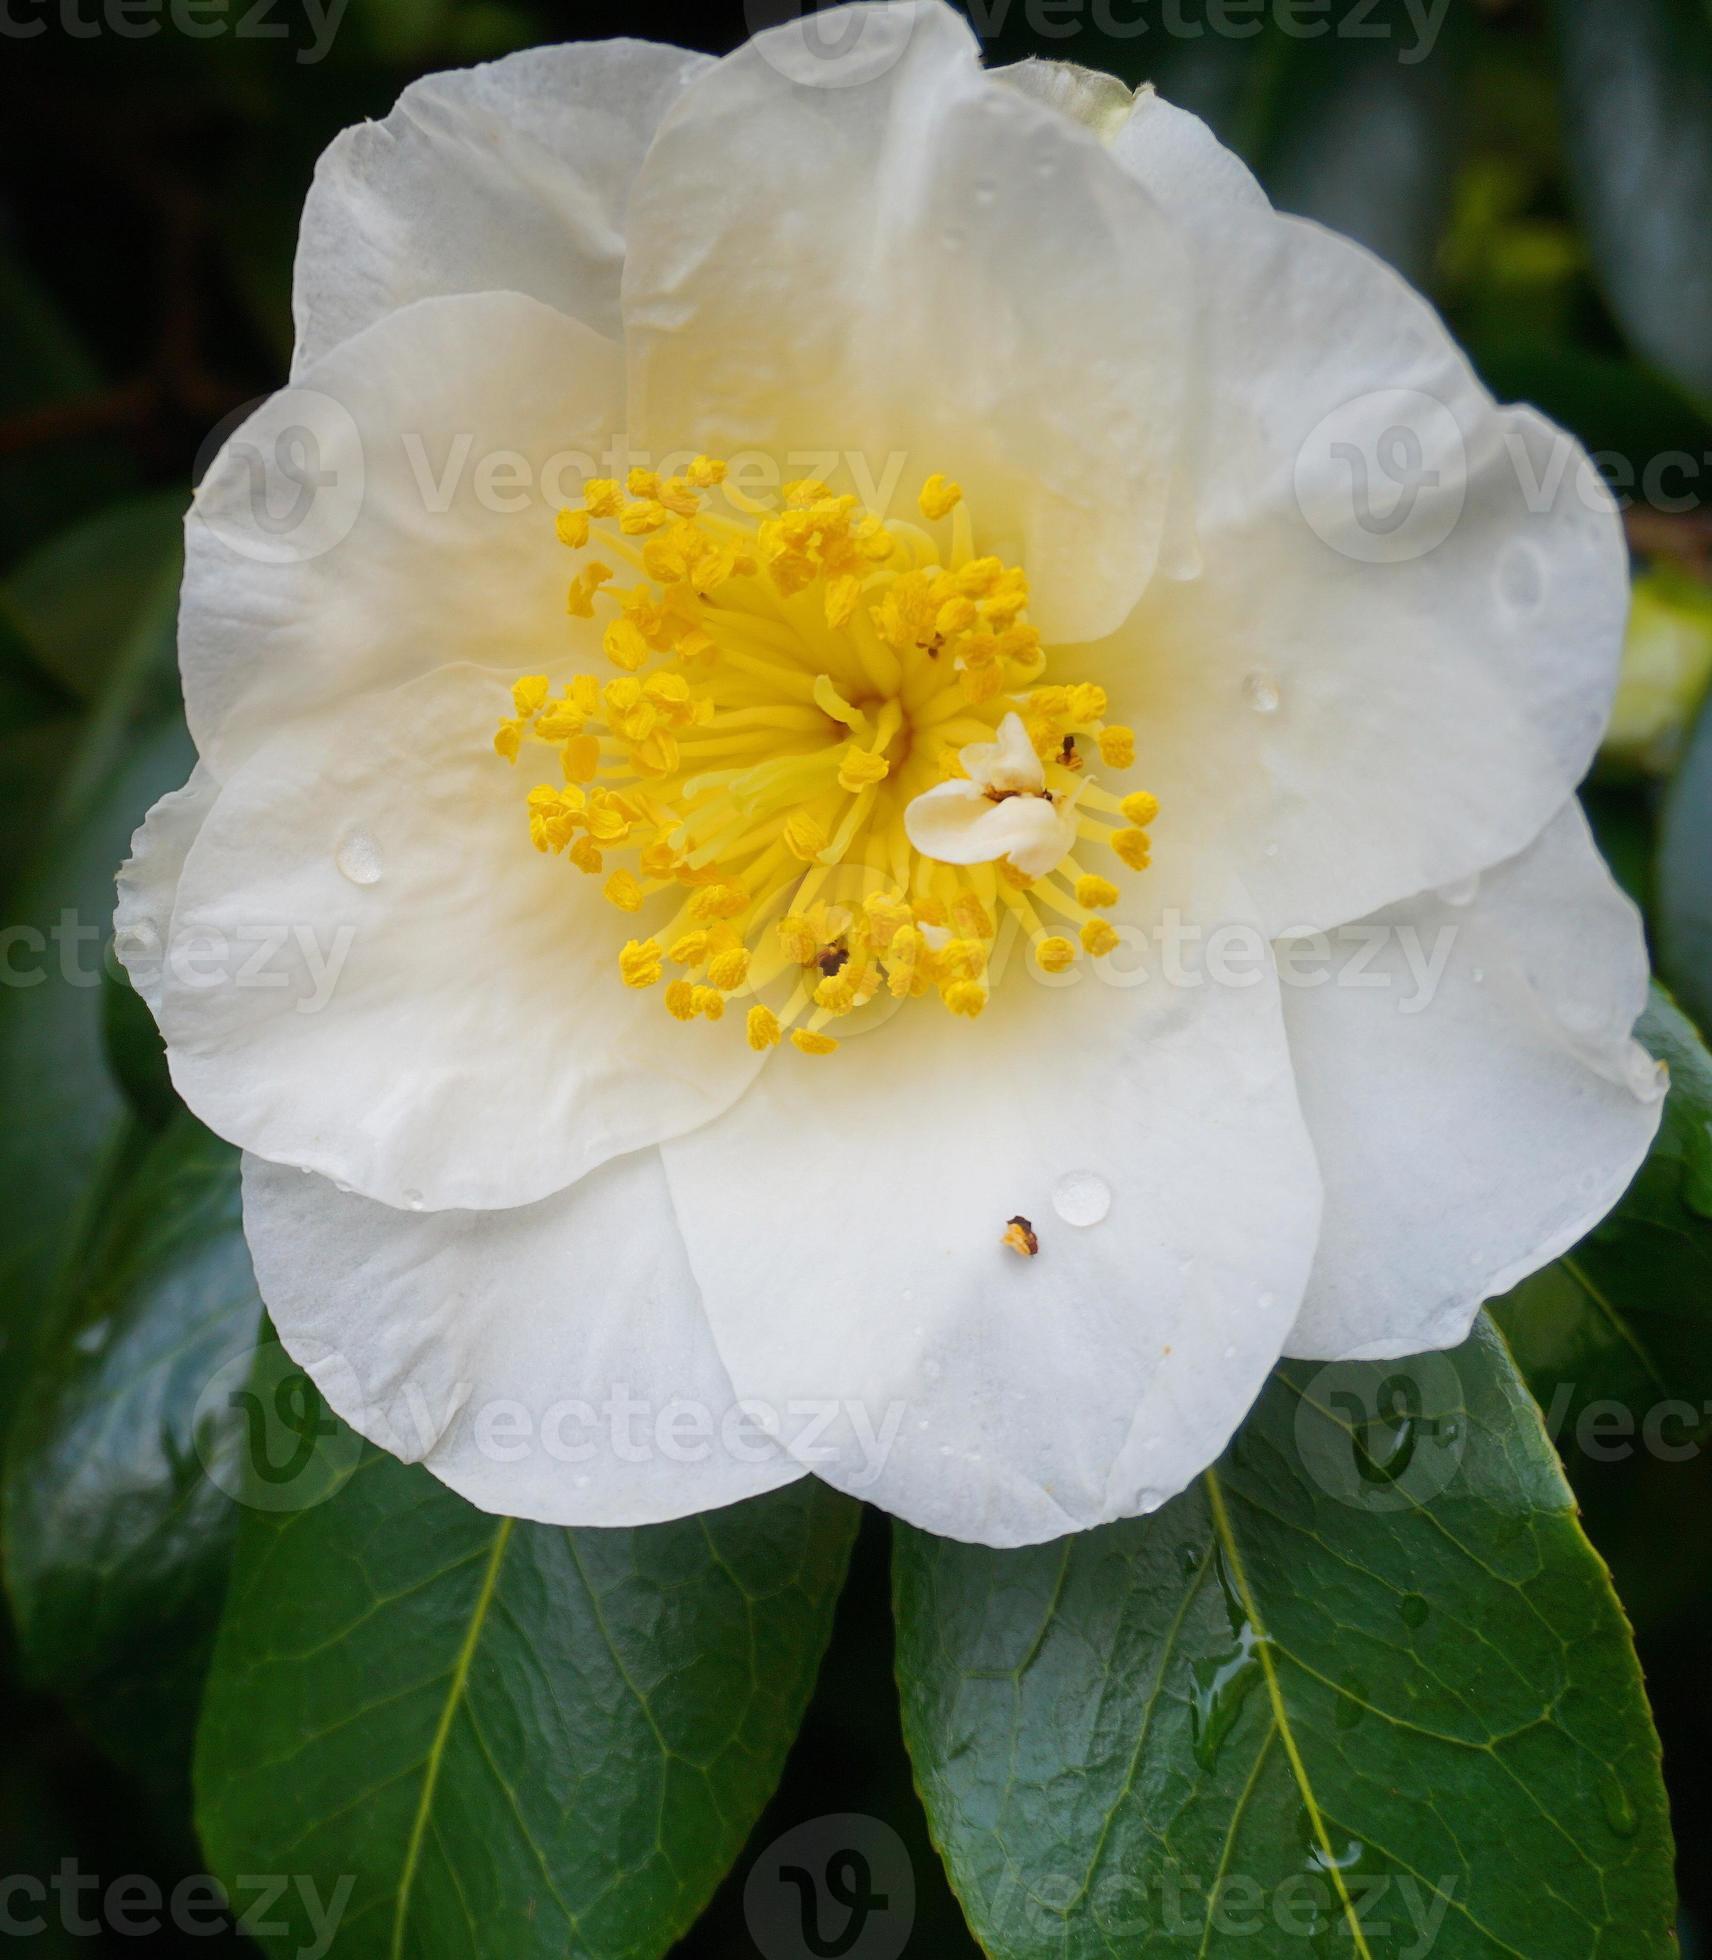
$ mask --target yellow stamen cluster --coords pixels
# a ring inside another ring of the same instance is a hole
[[[1006,714],[1020,715],[1055,803],[1074,796],[1077,840],[1109,849],[1114,867],[1145,868],[1155,799],[1141,791],[1119,798],[1088,778],[1091,759],[1118,770],[1134,763],[1134,731],[1107,721],[1105,690],[1088,682],[1048,682],[1049,655],[1027,619],[1028,583],[1022,568],[977,553],[960,486],[934,475],[918,499],[928,526],[950,519],[948,543],[915,522],[884,521],[817,480],[788,484],[776,510],[742,497],[718,460],[701,456],[680,472],[588,481],[582,507],[557,514],[558,538],[585,559],[568,583],[571,616],[604,619],[599,641],[609,672],[520,678],[493,746],[514,763],[527,745],[557,750],[561,781],[537,784],[526,801],[532,843],[596,876],[618,912],[650,921],[616,953],[624,985],[662,989],[667,1011],[678,1020],[721,1020],[728,996],[748,996],[744,1034],[757,1051],[788,1041],[805,1055],[836,1050],[832,1025],[882,996],[897,1000],[936,994],[952,1015],[973,1018],[985,1007],[1001,930],[1021,928],[1042,971],[1056,974],[1119,943],[1103,912],[1118,903],[1118,884],[1069,855],[1045,877],[1028,877],[1005,860],[960,867],[925,858],[910,845],[903,814],[912,799],[963,770],[961,750],[993,741]]]

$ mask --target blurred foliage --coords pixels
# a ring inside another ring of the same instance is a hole
[[[65,911],[105,926],[113,868],[147,805],[187,770],[171,657],[179,516],[198,472],[236,416],[282,380],[291,348],[290,279],[296,217],[318,153],[343,125],[384,111],[413,75],[552,38],[641,33],[724,51],[750,28],[798,11],[784,0],[685,9],[616,0],[358,0],[201,8],[194,34],[165,6],[122,13],[103,0],[19,3],[9,15],[0,218],[0,876],[7,926],[48,933]],[[1208,119],[1250,162],[1280,204],[1353,233],[1431,293],[1499,396],[1531,400],[1588,444],[1622,500],[1641,584],[1616,739],[1588,807],[1619,876],[1647,910],[1666,978],[1703,1027],[1712,1016],[1712,719],[1701,706],[1712,647],[1712,15],[1704,0],[1379,0],[1375,6],[967,0],[993,61],[1045,54],[1147,80]],[[230,1179],[176,1116],[150,1030],[96,935],[42,984],[0,992],[0,1085],[10,1120],[0,1138],[0,1429],[34,1368],[72,1358],[12,1438],[13,1468],[50,1462],[55,1490],[101,1458],[103,1413],[114,1393],[132,1413],[174,1369],[173,1325],[150,1320],[164,1289],[189,1338],[255,1311],[231,1262]],[[125,1473],[140,1496],[111,1555],[122,1591],[86,1602],[50,1517],[23,1506],[31,1544],[7,1575],[27,1650],[0,1641],[0,1873],[50,1871],[63,1859],[170,1880],[199,1858],[176,1800],[189,1764],[183,1712],[209,1637],[175,1500],[201,1501],[166,1405]],[[1681,1548],[1705,1542],[1709,1462],[1597,1461],[1570,1451],[1571,1474],[1639,1632],[1683,1844],[1704,1844],[1712,1819],[1703,1777],[1712,1713],[1704,1655],[1712,1571]],[[885,1526],[868,1517],[807,1723],[752,1843],[830,1809],[865,1809],[894,1821],[911,1848],[922,1893],[913,1952],[974,1954],[928,1845],[891,1693]],[[157,1558],[176,1579],[172,1608],[134,1649],[122,1639],[123,1595]],[[711,1956],[742,1951],[742,1859],[683,1951]],[[225,1205],[186,1287],[166,1273],[176,1219]],[[1692,1857],[1683,1871],[1688,1938],[1712,1935],[1712,1871]],[[149,1640],[178,1642],[150,1732]],[[165,1188],[175,1205],[125,1239],[125,1221]],[[110,1340],[145,1357],[120,1384],[104,1360]]]

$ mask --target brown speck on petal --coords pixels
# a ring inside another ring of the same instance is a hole
[[[1025,1216],[1017,1215],[1008,1220],[1001,1242],[1023,1257],[1033,1257],[1039,1254],[1039,1239],[1031,1223]]]

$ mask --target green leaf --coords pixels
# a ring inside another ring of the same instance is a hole
[[[1666,796],[1661,824],[1657,873],[1656,927],[1661,972],[1687,1011],[1703,1027],[1712,1027],[1712,840],[1712,700],[1701,709],[1684,758]]]
[[[1457,1353],[1382,1364],[1286,1364],[1217,1468],[1155,1515],[1022,1552],[996,1552],[900,1530],[894,1566],[904,1724],[932,1827],[978,1939],[1002,1958],[1338,1952],[1357,1960],[1430,1950],[1436,1960],[1507,1954],[1538,1960],[1674,1955],[1670,1836],[1657,1747],[1626,1625],[1527,1394],[1497,1334],[1485,1321]]]
[[[36,1328],[71,1250],[80,1240],[79,1216],[100,1206],[104,1185],[141,1139],[107,1062],[103,1009],[103,954],[111,935],[114,873],[151,802],[186,777],[194,755],[182,723],[175,718],[123,736],[120,751],[50,834],[9,909],[5,986],[0,987],[0,1102],[10,1119],[0,1126],[0,1436],[26,1373]]]
[[[1671,1071],[1658,1139],[1619,1205],[1574,1251],[1520,1284],[1493,1309],[1555,1435],[1600,1404],[1616,1404],[1638,1438],[1649,1424],[1671,1450],[1712,1428],[1712,1060],[1696,1031],[1665,993],[1657,987],[1636,1034]]]
[[[469,1507],[426,1472],[370,1449],[312,1509],[247,1513],[210,1682],[198,1752],[199,1824],[212,1869],[224,1879],[255,1870],[314,1874],[322,1899],[352,1873],[337,1944],[341,1960],[549,1955],[658,1956],[687,1929],[731,1863],[774,1786],[814,1681],[853,1537],[857,1508],[809,1479],[746,1505],[637,1530],[564,1530],[495,1518]],[[270,1949],[288,1955],[310,1930],[305,1920]],[[304,1912],[295,1898],[280,1903],[282,1920]]]
[[[1555,13],[1562,79],[1564,132],[1571,172],[1599,277],[1623,329],[1636,348],[1704,401],[1712,401],[1712,225],[1712,17],[1703,0],[1557,0]]]
[[[193,1727],[237,1525],[235,1412],[198,1408],[204,1388],[222,1365],[252,1350],[262,1318],[241,1226],[237,1152],[181,1114],[102,1213],[65,1290],[68,1308],[44,1342],[10,1443],[4,1495],[6,1578],[23,1655],[36,1681],[65,1697],[127,1769],[187,1800]]]
[[[77,698],[91,699],[110,678],[140,630],[153,638],[152,681],[172,677],[178,582],[182,576],[184,496],[176,491],[122,502],[56,535],[20,563],[5,584],[8,614],[44,672]]]

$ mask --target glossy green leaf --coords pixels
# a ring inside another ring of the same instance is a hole
[[[182,570],[182,529],[186,498],[176,490],[120,503],[61,532],[36,549],[13,570],[5,585],[6,609],[46,674],[76,697],[91,698],[112,675],[140,624],[154,636],[159,657],[153,662],[156,675],[171,676],[178,579]]]
[[[65,1697],[128,1769],[187,1794],[192,1735],[237,1523],[238,1415],[225,1406],[203,1407],[204,1390],[222,1367],[252,1350],[262,1321],[240,1217],[237,1153],[182,1114],[95,1220],[92,1237],[67,1279],[63,1311],[48,1331],[27,1385],[8,1453],[4,1497],[6,1579],[23,1655],[35,1679]]]
[[[651,1528],[569,1531],[498,1519],[470,1508],[424,1471],[371,1450],[312,1509],[247,1513],[210,1682],[198,1752],[199,1825],[212,1868],[224,1878],[259,1870],[313,1874],[322,1898],[351,1873],[336,1949],[342,1960],[647,1956],[662,1955],[704,1906],[773,1789],[820,1663],[853,1535],[857,1508],[811,1480],[734,1508]],[[288,1955],[309,1929],[305,1921],[269,1947]]]
[[[1665,800],[1661,824],[1657,871],[1656,926],[1661,973],[1683,1006],[1702,1028],[1712,1027],[1712,703],[1703,705],[1687,750]]]
[[[1658,988],[1637,1033],[1651,1052],[1668,1066],[1671,1081],[1658,1137],[1638,1176],[1614,1211],[1569,1254],[1523,1282],[1493,1309],[1555,1435],[1588,1418],[1607,1441],[1624,1425],[1633,1444],[1652,1439],[1672,1451],[1712,1429],[1712,1061],[1696,1030]]]
[[[1712,131],[1712,17],[1703,0],[1557,0],[1555,15],[1561,62],[1565,144],[1597,271],[1614,310],[1635,347],[1705,402],[1712,401]]]
[[[103,1182],[138,1141],[134,1120],[108,1066],[103,1011],[103,970],[112,924],[114,873],[151,802],[186,777],[194,755],[182,722],[174,718],[137,731],[114,731],[119,751],[42,843],[31,870],[18,886],[5,941],[5,985],[0,987],[0,1104],[10,1115],[0,1127],[0,1436],[27,1370],[35,1330],[71,1249],[80,1240],[79,1215],[101,1203]]]
[[[1657,1748],[1628,1632],[1601,1563],[1585,1542],[1549,1441],[1499,1336],[1485,1321],[1461,1351],[1388,1364],[1286,1364],[1217,1468],[1153,1516],[1009,1554],[899,1532],[894,1575],[905,1726],[931,1825],[978,1939],[1001,1960],[1282,1953],[1385,1957],[1648,1960],[1674,1954],[1670,1838]]]

